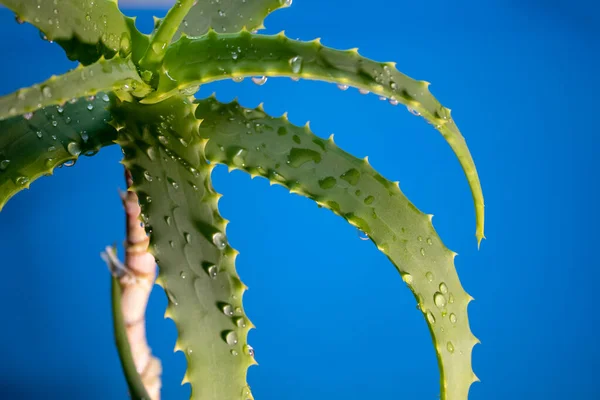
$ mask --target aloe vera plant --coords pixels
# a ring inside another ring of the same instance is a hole
[[[269,77],[321,80],[383,96],[393,105],[402,104],[439,130],[457,156],[469,182],[475,206],[477,245],[484,238],[484,215],[482,191],[472,157],[449,111],[432,96],[425,81],[415,81],[397,70],[395,63],[374,61],[361,56],[356,49],[337,50],[323,46],[319,40],[304,42],[290,39],[283,33],[268,36],[256,33],[269,13],[292,4],[291,0],[253,0],[228,2],[226,6],[210,0],[178,0],[149,36],[138,32],[132,18],[124,17],[113,0],[0,0],[1,4],[14,11],[18,22],[28,22],[40,29],[46,39],[61,45],[70,59],[81,62],[75,70],[0,98],[0,209],[8,199],[42,175],[51,175],[54,168],[114,144],[122,147],[129,191],[122,196],[127,216],[128,246],[124,264],[110,247],[104,255],[116,278],[113,289],[116,341],[133,398],[159,398],[161,365],[153,359],[145,342],[143,314],[153,279],[154,260],[159,266],[158,282],[170,299],[166,314],[175,321],[178,331],[177,349],[185,353],[188,368],[183,381],[192,384],[191,398],[204,400],[253,399],[246,377],[248,367],[255,363],[246,335],[253,326],[243,310],[242,298],[246,288],[235,271],[236,252],[226,240],[226,221],[218,211],[219,194],[212,188],[211,171],[218,164],[266,178],[333,211],[365,233],[392,262],[413,294],[429,328],[440,368],[441,398],[447,400],[467,400],[470,386],[477,379],[471,367],[471,352],[478,341],[469,328],[467,305],[472,299],[463,289],[454,266],[455,253],[446,248],[432,226],[431,216],[420,212],[403,194],[398,186],[374,170],[366,159],[357,159],[336,146],[331,136],[327,141],[314,135],[308,126],[294,126],[285,116],[270,117],[261,106],[250,110],[234,101],[224,105],[213,96],[201,100],[193,97],[200,86],[217,80],[250,78],[260,85]]]

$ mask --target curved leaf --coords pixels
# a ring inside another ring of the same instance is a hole
[[[444,246],[431,224],[431,216],[422,213],[406,199],[397,185],[382,177],[364,160],[360,160],[341,150],[331,140],[324,140],[312,134],[308,128],[294,126],[285,118],[270,118],[261,108],[247,109],[234,102],[227,104],[220,103],[213,98],[199,101],[196,116],[203,121],[200,128],[201,136],[208,139],[206,155],[211,162],[225,164],[231,169],[241,169],[255,176],[267,177],[272,183],[285,186],[293,192],[313,199],[321,206],[328,208],[365,232],[377,246],[392,261],[415,296],[432,335],[441,372],[441,391],[443,400],[467,400],[470,384],[477,379],[471,368],[472,347],[478,342],[470,330],[467,313],[467,305],[472,299],[464,290],[460,282],[453,262],[455,254]]]
[[[171,41],[186,16],[196,1],[197,0],[178,0],[168,12],[166,16],[161,20],[159,20],[158,26],[153,33],[150,39],[150,43],[145,54],[140,61],[140,67],[148,70],[152,69],[161,62],[166,52],[167,46]]]
[[[0,97],[0,120],[9,117],[29,113],[41,108],[53,105],[61,105],[72,99],[95,95],[101,91],[116,91],[125,95],[144,95],[150,91],[150,87],[143,82],[139,76],[135,66],[130,58],[123,59],[116,57],[109,60],[101,58],[97,63],[85,67],[81,66],[62,75],[52,77],[43,83],[34,85],[28,88],[21,89],[13,93]]]
[[[10,197],[31,184],[35,180],[41,176],[51,174],[56,166],[73,164],[80,155],[93,155],[102,147],[112,144],[117,132],[106,122],[110,120],[110,114],[107,110],[110,100],[108,94],[100,93],[92,100],[80,99],[73,103],[69,102],[63,106],[53,106],[38,110],[29,119],[19,116],[0,121],[0,211]]]
[[[137,193],[142,207],[142,219],[150,236],[150,249],[160,267],[157,281],[165,290],[169,299],[166,315],[175,321],[179,333],[176,350],[184,351],[189,364],[184,381],[192,384],[192,398],[201,400],[252,399],[246,380],[247,368],[255,362],[246,343],[248,330],[253,326],[243,312],[242,299],[245,287],[236,274],[234,263],[237,253],[227,242],[225,235],[226,221],[218,214],[217,203],[220,196],[213,190],[210,179],[211,165],[207,164],[203,156],[203,143],[198,134],[198,123],[193,112],[195,106],[187,98],[175,97],[155,105],[143,105],[124,102],[112,110],[120,127],[118,142],[125,152],[124,165],[131,171],[134,183],[131,189]]]
[[[476,209],[476,235],[479,243],[484,236],[484,208],[482,191],[476,168],[464,138],[450,115],[450,110],[442,106],[430,92],[426,81],[415,81],[397,70],[394,63],[382,63],[364,58],[355,50],[340,51],[322,46],[319,40],[304,42],[289,39],[282,34],[270,36],[250,34],[246,31],[236,34],[217,34],[213,30],[201,38],[182,38],[168,50],[163,63],[164,74],[160,78],[157,90],[142,101],[148,104],[169,96],[176,91],[218,80],[258,75],[271,76],[283,76],[319,80],[354,86],[389,98],[392,104],[404,103],[412,112],[421,115],[443,135],[457,156],[469,182]]]
[[[226,1],[218,2],[210,0],[199,0],[191,9],[186,18],[183,22],[174,38],[175,40],[183,33],[189,36],[195,37],[204,35],[211,28],[218,32],[226,32],[228,33],[241,31],[244,27],[249,30],[261,29],[264,28],[263,22],[267,15],[278,9],[291,6],[292,0],[262,0],[240,1]]]
[[[102,56],[110,59],[118,52],[123,56],[128,55],[134,47],[143,46],[145,36],[137,30],[133,19],[125,17],[118,8],[116,1],[106,0],[85,1],[71,0],[52,1],[48,0],[0,0],[0,4],[4,5],[16,13],[18,22],[29,22],[38,28],[48,40],[55,41],[63,47],[71,60],[77,60],[86,65],[95,62]]]

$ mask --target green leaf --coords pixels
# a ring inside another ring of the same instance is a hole
[[[140,66],[145,69],[150,70],[155,68],[162,60],[166,52],[167,47],[176,32],[196,0],[178,0],[169,11],[165,17],[161,20],[158,27],[153,34],[146,52],[140,61]]]
[[[202,120],[200,135],[208,140],[205,150],[209,162],[225,164],[232,169],[241,169],[255,176],[265,177],[273,184],[283,185],[293,192],[315,200],[321,206],[330,209],[367,234],[380,250],[390,258],[417,299],[419,309],[427,321],[434,342],[441,373],[441,391],[443,400],[467,400],[470,384],[477,379],[471,368],[472,347],[478,342],[470,330],[467,313],[467,305],[472,299],[464,290],[460,282],[453,261],[456,254],[445,247],[431,224],[431,216],[422,213],[406,199],[397,185],[384,178],[369,165],[367,160],[360,160],[341,150],[333,143],[333,139],[324,140],[311,133],[308,127],[292,126],[286,117],[274,118],[267,115],[262,108],[245,109],[236,102],[224,104],[210,98],[198,102],[196,117]]]
[[[58,1],[44,0],[0,0],[0,4],[4,5],[16,13],[18,22],[29,22],[38,28],[48,40],[55,41],[63,47],[71,60],[77,60],[86,65],[97,61],[100,57],[111,58],[119,52],[123,57],[128,55],[134,47],[142,47],[147,38],[137,30],[133,19],[125,17],[119,10],[116,1],[106,0],[85,1],[75,0],[62,0]]]
[[[26,118],[19,116],[0,121],[0,211],[11,196],[28,186],[40,176],[52,174],[56,166],[74,164],[80,155],[93,155],[102,147],[112,144],[117,135],[115,129],[106,122],[110,120],[110,115],[107,109],[110,100],[108,94],[100,93],[92,100],[80,99],[73,103],[69,102],[63,106],[53,106],[41,109]]]
[[[45,82],[28,88],[21,89],[11,94],[0,97],[0,120],[8,117],[30,113],[40,108],[55,105],[61,105],[72,99],[95,95],[101,91],[115,91],[119,95],[128,97],[132,94],[137,97],[150,92],[150,87],[142,81],[138,74],[137,70],[130,57],[123,59],[119,57],[115,57],[109,60],[102,58],[94,64],[86,67],[81,66],[60,76],[53,76]]]
[[[183,38],[169,48],[163,62],[164,75],[160,76],[157,90],[141,102],[151,103],[167,97],[180,90],[218,80],[254,76],[282,76],[326,81],[355,87],[389,98],[392,104],[403,103],[414,113],[421,115],[443,135],[457,156],[469,182],[476,209],[476,235],[479,242],[484,236],[484,208],[482,191],[475,165],[465,141],[450,114],[450,110],[442,106],[429,91],[427,82],[414,80],[398,71],[393,63],[381,63],[361,57],[356,50],[341,51],[322,46],[319,40],[304,42],[289,39],[282,34],[270,36],[262,35],[253,35],[245,31],[235,34],[218,34],[212,31],[201,38]]]
[[[198,0],[192,8],[183,22],[174,38],[176,39],[183,33],[189,36],[201,36],[207,33],[211,28],[218,32],[226,32],[228,33],[241,31],[244,27],[249,30],[261,29],[264,28],[263,22],[267,15],[276,10],[281,8],[291,6],[292,0],[268,0],[234,1],[218,2],[211,0]]]
[[[184,381],[192,384],[192,398],[201,400],[252,399],[246,380],[246,369],[255,362],[247,343],[247,334],[252,325],[243,312],[242,299],[245,287],[236,274],[234,263],[237,253],[227,242],[225,234],[226,222],[219,214],[217,207],[219,195],[213,190],[210,179],[211,166],[203,157],[204,142],[198,136],[198,124],[193,111],[195,107],[189,99],[177,96],[155,105],[142,105],[134,103],[122,103],[112,110],[120,128],[118,143],[122,146],[125,156],[123,163],[132,173],[134,184],[131,188],[139,197],[142,208],[142,219],[150,236],[150,250],[159,265],[159,276],[157,281],[166,291],[169,301],[166,315],[175,321],[179,333],[176,350],[184,351],[189,364]]]

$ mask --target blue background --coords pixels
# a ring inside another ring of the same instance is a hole
[[[474,349],[474,369],[482,382],[472,385],[470,399],[600,399],[600,388],[594,381],[599,370],[597,292],[600,279],[597,251],[598,201],[598,117],[600,22],[592,1],[417,1],[387,2],[295,0],[292,7],[272,14],[266,21],[268,34],[285,29],[289,37],[309,40],[321,36],[325,45],[340,48],[360,47],[362,55],[384,61],[397,61],[399,69],[410,76],[432,82],[431,91],[450,109],[468,142],[480,173],[486,202],[486,239],[477,252],[472,199],[459,164],[442,137],[421,119],[377,99],[325,83],[271,79],[264,85],[221,83],[200,90],[200,97],[216,91],[222,102],[238,96],[243,105],[253,107],[264,100],[266,112],[277,116],[288,110],[292,123],[303,124],[310,119],[313,130],[324,138],[334,131],[338,145],[359,157],[368,156],[374,167],[391,180],[399,180],[404,192],[422,211],[435,214],[434,225],[447,246],[458,252],[457,267],[464,286],[476,299],[469,307],[472,330],[483,342]],[[232,221],[227,231],[231,244],[239,250],[238,271],[250,289],[245,295],[245,308],[257,328],[249,334],[260,366],[249,369],[249,382],[258,400],[343,399],[438,399],[439,373],[429,334],[413,298],[388,260],[343,220],[278,186],[218,167],[214,174],[216,188],[225,195],[220,204],[223,215]],[[37,182],[11,200],[0,215],[0,305],[0,399],[125,399],[127,390],[113,343],[109,297],[109,273],[98,255],[105,245],[124,240],[123,214],[116,188],[123,187],[120,149],[112,147]],[[40,40],[34,27],[15,24],[12,14],[0,8],[1,61],[0,95],[73,68],[59,47]],[[190,387],[179,385],[186,365],[182,353],[173,354],[176,333],[173,321],[162,319],[167,299],[160,289],[152,292],[148,316],[149,341],[164,365],[163,398],[186,399]],[[164,10],[128,11],[127,15],[140,14],[139,24],[148,32],[152,15],[164,15]]]

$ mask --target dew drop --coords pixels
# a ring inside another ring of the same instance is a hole
[[[292,5],[293,0],[279,0],[280,4],[284,7],[288,7]]]
[[[330,176],[331,177],[327,177],[318,181],[319,187],[323,189],[329,189],[335,186],[335,185],[337,181],[335,178]]]
[[[425,252],[424,248],[421,248],[420,250],[420,254],[423,256],[425,256]]]
[[[453,313],[452,312],[449,316],[449,319],[451,323],[455,324],[457,322],[457,318],[455,314]]]
[[[238,355],[238,352],[237,351],[232,349],[231,352],[230,350],[231,355],[236,356]]]
[[[226,248],[227,244],[227,240],[226,236],[222,233],[218,232],[213,235],[213,243],[219,250],[223,250]]]
[[[166,43],[165,42],[157,41],[152,44],[152,49],[155,53],[159,54],[165,49],[166,45]]]
[[[295,56],[289,60],[289,63],[291,67],[293,73],[297,74],[301,72],[303,59],[299,56]]]
[[[337,86],[340,90],[345,91],[349,88],[349,86],[345,84],[338,84]]]
[[[180,93],[185,96],[190,96],[195,94],[199,90],[200,86],[198,85],[190,85],[180,90]]]
[[[233,155],[232,161],[234,165],[241,167],[245,167],[245,158],[247,154],[248,153],[246,149],[242,148],[238,148]]]
[[[255,84],[260,86],[264,85],[267,81],[267,77],[265,76],[261,76],[263,77],[252,77],[251,79]]]
[[[187,275],[186,275],[185,271],[181,271],[180,273],[180,277],[183,279],[186,279]]]
[[[144,174],[144,178],[149,182],[152,182],[153,179],[151,175],[148,171],[144,171],[143,176]]]
[[[222,311],[225,315],[229,316],[233,316],[234,312],[233,313],[233,308],[230,304],[226,304],[222,306]]]
[[[453,353],[454,351],[454,347],[452,343],[453,342],[448,341],[446,347],[448,351],[448,352]]]
[[[215,279],[217,276],[218,271],[217,266],[213,265],[207,268],[207,272],[209,276],[213,279]]]
[[[409,285],[413,285],[412,284],[414,280],[414,279],[412,275],[408,273],[404,273],[406,274],[402,274],[402,278],[405,283]]]
[[[237,344],[238,343],[238,339],[237,335],[234,331],[230,331],[226,334],[225,339],[228,345],[233,346]]]
[[[254,351],[253,347],[249,345],[245,345],[244,348],[246,354],[252,357],[254,357],[255,352]]]
[[[70,142],[67,146],[67,149],[70,154],[74,156],[79,156],[81,152],[81,149],[78,143],[74,142]]]
[[[407,106],[407,110],[412,114],[416,116],[420,116],[421,114],[419,112],[412,108]]]
[[[427,272],[426,275],[427,280],[430,282],[432,282],[434,278],[434,276],[432,272]]]
[[[184,232],[184,236],[185,240],[188,244],[191,243],[191,238],[192,240],[191,234],[186,232],[185,234]]]
[[[395,98],[390,98],[388,101],[391,105],[396,106],[399,104],[398,100],[394,99]]]
[[[149,147],[146,151],[146,153],[149,159],[151,160],[155,160],[156,152],[154,148],[155,147]]]
[[[446,300],[443,294],[439,292],[436,292],[434,295],[434,301],[435,305],[439,308],[443,308],[446,304]]]
[[[243,76],[239,76],[237,77],[233,77],[232,80],[237,83],[241,83],[244,79],[244,77]]]
[[[322,158],[320,153],[310,149],[299,148],[293,147],[290,152],[288,156],[288,163],[292,168],[297,168],[303,165],[308,162],[320,163]]]
[[[110,98],[109,98],[108,94],[103,94],[101,97],[101,99],[105,102],[109,102]]]
[[[33,113],[31,112],[27,112],[29,113],[24,114],[24,118],[27,120],[29,120],[33,117]]]
[[[432,239],[431,238],[427,238],[426,242],[427,242],[428,245],[432,245],[433,243]]]
[[[89,103],[86,108],[88,109],[86,110],[92,111],[94,109],[94,105],[91,103]]]
[[[454,303],[454,296],[451,294],[449,294],[449,303],[452,304]]]
[[[167,293],[168,298],[173,305],[177,306],[178,304],[178,302],[175,296],[168,290],[166,290],[166,295]]]
[[[357,229],[357,233],[360,240],[366,241],[370,239],[368,235],[363,231],[358,228]]]
[[[41,139],[43,135],[42,131],[38,131],[40,130],[36,131],[36,136]]]
[[[178,183],[174,180],[170,178],[167,178],[167,179],[171,185],[176,191],[179,187]]]
[[[442,294],[446,294],[448,291],[447,285],[443,282],[439,284],[439,290]]]
[[[359,93],[363,95],[369,94],[370,92],[368,90],[364,89],[359,89]]]
[[[5,171],[8,167],[9,163],[10,165],[10,160],[6,159],[1,161],[0,162],[0,171]]]
[[[236,325],[241,328],[245,328],[246,327],[246,323],[244,318],[242,317],[240,317],[236,319]]]
[[[432,312],[428,310],[426,314],[427,318],[427,319],[431,325],[435,324],[436,320],[435,317]]]
[[[24,176],[20,176],[16,178],[16,183],[21,186],[22,186],[26,185],[29,181],[29,178],[28,178]]]

